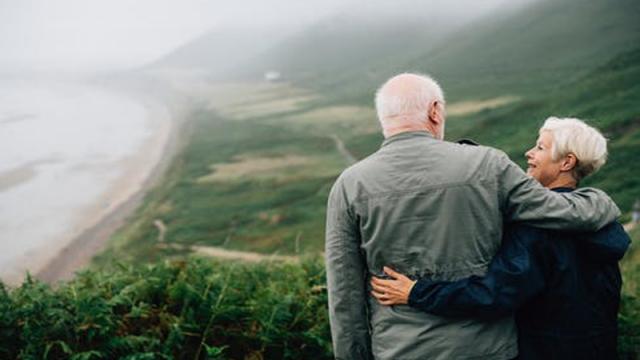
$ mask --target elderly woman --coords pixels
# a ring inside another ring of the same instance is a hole
[[[390,279],[371,278],[372,294],[383,305],[399,305],[404,304],[439,316],[486,318],[495,318],[515,314],[519,338],[519,359],[616,359],[617,327],[617,315],[620,297],[621,278],[618,263],[631,241],[619,223],[615,222],[594,233],[575,233],[543,230],[515,223],[505,229],[502,246],[490,264],[485,276],[475,276],[451,282],[437,280],[438,274],[415,281],[388,268],[383,269]],[[529,174],[546,187],[558,192],[566,192],[574,190],[583,178],[595,172],[606,162],[606,139],[597,130],[576,119],[548,118],[540,130],[536,145],[526,153]]]

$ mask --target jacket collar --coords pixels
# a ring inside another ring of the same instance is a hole
[[[430,132],[426,131],[412,131],[404,132],[397,134],[385,139],[380,147],[384,147],[391,143],[408,139],[417,138],[421,138],[419,137],[425,138],[436,139]]]
[[[571,192],[575,190],[574,188],[566,187],[559,187],[555,188],[550,189],[555,192],[563,193],[567,192]]]

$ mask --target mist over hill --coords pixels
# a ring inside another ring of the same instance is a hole
[[[555,1],[547,0],[530,4],[512,16],[476,23],[451,36],[432,51],[410,61],[407,66],[431,71],[440,78],[445,79],[447,87],[466,96],[478,96],[472,92],[491,84],[504,90],[536,94],[543,90],[555,88],[564,83],[574,81],[622,53],[636,48],[640,42],[640,3],[632,0],[618,0],[614,1],[598,0],[593,1],[579,0]]]
[[[429,73],[439,79],[454,98],[477,97],[479,89],[489,96],[506,91],[524,93],[557,87],[558,83],[574,80],[640,42],[640,5],[634,0],[567,0],[563,1],[541,0],[484,3],[435,1],[423,2],[405,0],[391,4],[379,1],[360,7],[349,7],[308,27],[291,33],[291,29],[256,28],[252,29],[218,29],[196,39],[154,63],[152,67],[204,68],[213,80],[261,80],[265,72],[273,70],[281,72],[284,80],[332,94],[332,100],[361,103],[381,81],[393,74],[405,71],[417,71]]]
[[[202,35],[181,46],[165,56],[147,65],[146,69],[160,69],[164,68],[200,70],[204,71],[216,79],[231,79],[237,71],[238,64],[245,62],[247,58],[252,58],[274,46],[293,30],[287,27],[266,26],[264,27],[231,27],[217,28]]]
[[[424,2],[412,0],[402,0],[391,3],[384,1],[374,1],[356,6],[348,5],[341,10],[303,28],[283,27],[254,27],[218,28],[186,44],[150,65],[151,68],[174,68],[207,70],[212,79],[222,80],[245,79],[252,80],[261,79],[265,71],[275,70],[281,72],[287,80],[319,85],[328,77],[341,78],[354,73],[366,75],[394,63],[400,64],[419,56],[456,30],[492,12],[506,13],[536,0],[524,0],[512,1],[496,0],[481,2],[463,0],[454,2],[439,0]]]
[[[373,90],[390,75],[406,71],[416,71],[431,74],[441,82],[450,100],[497,96],[507,93],[511,94],[536,95],[574,81],[623,52],[633,49],[640,43],[640,4],[632,0],[606,1],[567,0],[563,1],[543,0],[519,4],[507,9],[495,10],[470,22],[435,35],[429,40],[428,25],[417,28],[403,27],[410,36],[398,36],[398,42],[386,41],[399,47],[387,46],[380,51],[385,55],[367,59],[330,78],[319,81],[306,81],[304,85],[325,90],[331,89],[334,99],[342,99],[347,102],[363,103],[369,99]]]

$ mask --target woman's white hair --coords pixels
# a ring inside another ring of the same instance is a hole
[[[424,122],[433,101],[440,101],[444,107],[444,97],[442,89],[436,81],[430,77],[426,75],[411,73],[404,73],[395,76],[389,79],[376,91],[375,102],[378,118],[383,128],[392,122],[403,122],[420,123]],[[411,86],[399,86],[397,85],[405,79],[410,79]]]
[[[573,170],[573,176],[578,182],[587,176],[597,171],[605,164],[607,157],[607,142],[603,135],[596,129],[588,125],[579,119],[550,117],[544,123],[539,132],[549,131],[553,134],[552,155],[552,159],[556,161],[572,153],[576,158],[577,162]]]

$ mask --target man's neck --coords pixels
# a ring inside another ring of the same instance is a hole
[[[403,125],[395,127],[388,127],[383,130],[383,134],[385,138],[388,138],[398,134],[406,132],[419,131],[424,131],[428,132],[437,137],[437,135],[430,129],[427,126],[414,124],[408,125]]]

